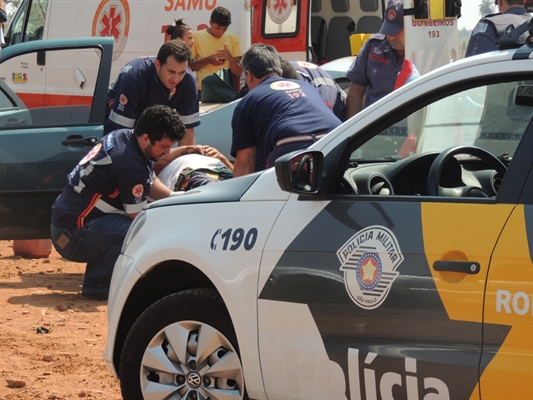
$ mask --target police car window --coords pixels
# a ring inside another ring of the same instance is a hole
[[[503,178],[530,120],[533,115],[533,107],[524,105],[527,101],[521,101],[517,93],[524,93],[533,88],[533,82],[520,80],[475,87],[448,96],[419,109],[375,135],[360,147],[353,149],[342,179],[333,191],[337,194],[402,195],[420,196],[495,197]],[[468,146],[475,149],[469,151],[457,152],[459,146]],[[454,154],[448,156],[452,147]]]
[[[452,146],[463,145],[481,147],[496,156],[504,156],[512,157],[522,135],[533,113],[533,108],[515,104],[514,98],[517,87],[531,84],[531,82],[517,81],[477,87],[457,93],[430,104],[384,130],[352,153],[352,159],[362,160],[383,159],[402,159],[425,152],[440,152]]]

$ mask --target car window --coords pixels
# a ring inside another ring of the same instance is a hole
[[[3,97],[19,98],[21,103],[17,108],[25,111],[18,113],[0,113],[0,125],[4,129],[16,129],[22,126],[29,128],[41,128],[85,124],[89,121],[100,61],[100,50],[90,49],[72,49],[50,50],[24,54],[7,60],[2,63],[2,77],[8,87],[3,87],[7,92]],[[38,70],[28,71],[28,65],[35,64],[36,58],[39,65],[47,66]]]
[[[533,114],[533,108],[517,105],[513,101],[517,86],[531,85],[531,82],[515,81],[481,86],[458,92],[425,106],[384,130],[353,153],[352,157],[359,160],[374,159],[407,158],[416,154],[428,152],[440,152],[452,146],[464,145],[481,147],[495,155],[512,157],[526,127]]]
[[[16,105],[6,93],[3,89],[4,88],[0,88],[0,112],[6,110],[11,110],[16,107]]]
[[[10,44],[16,44],[22,42],[37,40],[41,40],[43,35],[48,0],[35,0],[31,2],[28,19],[27,16],[27,7],[20,8],[18,12],[11,23],[10,22],[9,33],[10,37],[8,39]]]
[[[367,131],[360,134],[369,134],[370,139],[358,147],[360,135],[354,135],[353,148],[349,149],[350,159],[345,168],[341,180],[331,188],[333,194],[359,194],[387,196],[396,195],[421,196],[441,196],[463,198],[496,198],[505,176],[533,114],[533,107],[525,105],[526,101],[515,100],[516,93],[528,92],[533,86],[532,81],[517,80],[476,86],[453,93],[422,106],[408,114],[405,118],[394,121],[401,109],[382,118],[391,124],[373,136]]]

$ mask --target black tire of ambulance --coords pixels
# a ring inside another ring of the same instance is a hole
[[[209,289],[195,289],[172,294],[155,303],[142,313],[129,332],[124,345],[120,366],[120,379],[122,395],[125,400],[143,400],[142,385],[153,382],[167,383],[171,386],[175,386],[184,399],[199,399],[208,398],[207,393],[214,388],[238,391],[236,398],[248,399],[245,388],[241,361],[235,333],[229,314],[217,292]],[[203,376],[201,370],[207,360],[199,360],[200,365],[190,365],[196,362],[195,348],[189,345],[197,342],[198,336],[194,337],[194,327],[204,328],[204,333],[212,328],[218,333],[214,337],[220,338],[220,347],[208,359],[210,365],[225,356],[225,352],[229,352],[231,356],[236,356],[241,366],[240,371],[234,379],[217,378],[216,374],[210,375],[208,370]],[[162,355],[184,371],[183,375],[163,374],[150,368],[150,365],[143,365],[143,358],[149,348],[157,350],[156,354]],[[192,329],[187,342],[180,342],[188,348],[188,362],[181,363],[169,341],[165,339],[164,329],[171,329],[175,335],[173,344],[177,344],[176,338],[184,339],[183,328],[173,330],[170,326],[182,322],[187,329]]]

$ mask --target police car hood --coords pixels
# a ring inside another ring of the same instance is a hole
[[[268,170],[211,184],[185,192],[180,196],[175,196],[160,200],[149,204],[145,209],[151,209],[157,207],[184,204],[214,203],[243,201],[286,200],[291,194],[282,191],[278,185],[274,168]]]

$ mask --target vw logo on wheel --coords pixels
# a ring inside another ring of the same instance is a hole
[[[188,377],[188,384],[192,387],[196,388],[200,386],[201,382],[201,378],[199,374],[192,372]]]

